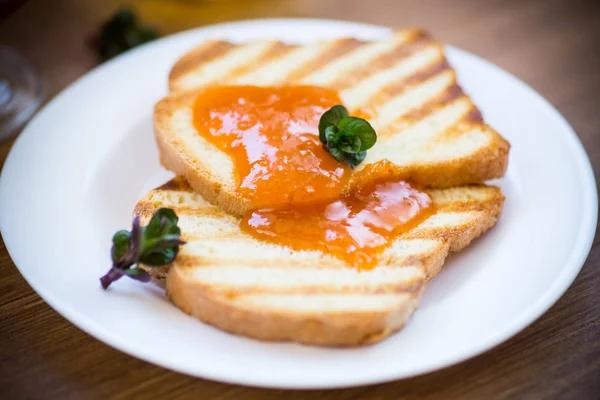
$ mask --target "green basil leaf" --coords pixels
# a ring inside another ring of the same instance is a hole
[[[146,253],[152,252],[156,252],[173,247],[174,247],[187,243],[180,239],[180,234],[168,234],[157,238],[148,240],[145,245],[147,250]]]
[[[121,9],[108,21],[102,25],[95,45],[101,56],[105,59],[113,57],[134,47],[152,40],[158,37],[157,31],[141,23],[134,13],[128,9]]]
[[[130,240],[131,236],[129,231],[124,230],[116,232],[112,239],[113,245],[111,251],[111,255],[113,264],[117,263],[120,258],[130,249]]]
[[[178,226],[177,228],[178,217],[172,209],[166,208],[160,208],[153,216],[145,228],[144,236],[146,240],[159,237],[168,234],[180,234]]]
[[[355,154],[359,152],[361,148],[361,143],[362,145],[361,139],[357,136],[348,132],[343,130],[338,135],[338,140],[337,147],[341,150],[346,153]]]
[[[361,151],[361,152],[354,154],[347,154],[346,157],[346,163],[351,166],[350,167],[354,168],[364,160],[366,156],[366,151]]]
[[[340,105],[335,105],[321,116],[319,123],[319,136],[320,140],[323,144],[327,144],[326,128],[330,126],[337,126],[339,122],[343,119],[348,117],[348,111],[344,106]]]
[[[336,136],[338,132],[336,127],[334,126],[328,126],[325,130],[326,142],[324,142],[324,144],[329,145],[335,145]]]
[[[158,251],[154,252],[154,251],[143,254],[140,258],[140,263],[150,267],[156,267],[171,263],[175,258],[178,252],[178,247],[171,247]]]
[[[131,232],[123,230],[116,233],[113,237],[113,243],[111,254],[113,261],[113,265],[107,274],[100,278],[103,289],[109,288],[110,284],[125,275],[142,282],[150,281],[150,275],[145,271],[133,266],[140,263],[150,267],[156,267],[171,263],[178,254],[179,246],[185,244],[181,238],[181,232],[177,224],[178,218],[173,210],[166,208],[160,208],[152,217],[148,225],[143,227],[140,224],[140,217],[134,217]]]
[[[356,136],[361,139],[361,146],[360,151],[364,151],[370,149],[376,143],[377,137],[375,130],[372,127],[367,121],[361,118],[353,117],[348,117],[343,119],[338,123],[338,128],[341,133],[343,131]]]
[[[340,150],[339,148],[333,147],[328,149],[330,150],[329,151],[333,157],[337,160],[341,162],[345,162],[345,153]]]
[[[143,282],[147,282],[151,280],[151,278],[149,274],[145,271],[139,268],[127,268],[122,271],[124,274],[133,279]]]
[[[181,233],[180,229],[177,225],[178,217],[172,209],[165,208],[161,208],[154,214],[149,223],[145,228],[144,235],[144,242],[139,257],[140,262],[149,266],[158,266],[170,263],[175,257],[177,253],[179,245],[184,243],[180,238]]]

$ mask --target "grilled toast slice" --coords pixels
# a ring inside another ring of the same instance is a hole
[[[401,30],[385,40],[368,42],[347,38],[302,45],[292,45],[271,41],[236,44],[220,41],[206,42],[182,57],[170,72],[169,84],[172,94],[156,105],[154,114],[155,132],[162,164],[177,174],[185,177],[192,187],[211,202],[234,214],[241,215],[250,208],[250,202],[236,193],[237,184],[233,162],[227,155],[201,137],[195,130],[192,119],[193,103],[204,87],[212,85],[316,85],[336,89],[349,111],[360,110],[373,116],[367,118],[378,133],[378,142],[367,153],[366,160],[354,170],[359,171],[366,166],[382,160],[390,160],[395,166],[394,175],[426,187],[448,187],[481,182],[503,176],[507,165],[509,145],[496,131],[484,123],[481,113],[458,85],[455,72],[445,58],[442,45],[420,30]]]
[[[502,209],[504,198],[499,188],[482,185],[428,190],[436,207],[436,213],[410,231],[399,236],[380,257],[378,266],[370,270],[358,271],[338,259],[316,251],[293,251],[287,248],[259,241],[240,231],[238,219],[205,200],[189,186],[183,178],[175,178],[162,186],[147,193],[137,204],[134,213],[144,224],[159,207],[173,208],[178,215],[183,238],[187,242],[171,265],[159,268],[146,268],[160,285],[165,283],[169,298],[185,312],[226,331],[265,340],[281,340],[323,345],[350,346],[381,340],[402,327],[416,308],[426,282],[438,273],[449,252],[460,250],[495,224]]]

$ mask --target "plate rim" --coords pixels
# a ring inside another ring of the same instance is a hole
[[[177,363],[170,360],[158,359],[149,353],[140,354],[125,346],[110,331],[91,319],[80,318],[80,313],[72,308],[70,304],[60,300],[37,283],[33,283],[31,278],[15,261],[15,245],[11,243],[10,234],[6,234],[2,216],[4,212],[0,206],[0,227],[7,251],[21,275],[40,297],[57,312],[71,323],[96,339],[122,352],[145,361],[183,374],[221,382],[259,387],[295,389],[329,389],[361,386],[408,378],[445,368],[481,354],[510,339],[539,318],[555,304],[571,285],[583,267],[592,246],[596,231],[598,212],[598,198],[595,177],[590,160],[578,136],[562,114],[547,100],[529,85],[491,62],[469,52],[447,45],[446,49],[476,60],[496,72],[518,82],[549,110],[560,123],[562,131],[569,144],[585,192],[582,196],[585,204],[582,223],[578,228],[576,246],[572,249],[568,259],[555,280],[538,299],[527,308],[512,324],[492,335],[478,347],[455,357],[451,357],[440,362],[433,362],[429,365],[400,376],[392,370],[377,377],[370,376],[359,381],[347,382],[338,381],[328,385],[305,383],[262,381],[258,379],[245,379],[239,376],[232,377],[212,373],[208,368],[200,375],[178,367]],[[241,25],[280,24],[323,24],[344,25],[349,28],[361,29],[384,30],[391,31],[388,27],[358,22],[327,19],[303,18],[258,18],[208,25],[180,32],[149,43],[132,50],[89,71],[67,86],[46,104],[25,127],[13,145],[6,159],[0,175],[0,198],[4,197],[6,182],[5,176],[14,172],[13,161],[23,145],[24,137],[33,135],[28,129],[31,123],[47,112],[51,105],[77,87],[80,82],[127,58],[134,57],[138,52],[169,41],[176,41],[180,36],[190,35],[211,29],[237,28]]]

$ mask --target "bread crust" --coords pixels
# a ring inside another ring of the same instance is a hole
[[[231,298],[224,294],[207,290],[199,286],[189,284],[176,267],[169,271],[167,282],[167,293],[171,301],[188,314],[230,333],[267,341],[292,341],[306,344],[330,346],[355,346],[373,343],[382,340],[403,327],[416,308],[422,295],[424,287],[405,293],[398,306],[381,311],[332,313],[328,315],[306,314],[298,314],[266,309],[254,309],[242,307],[235,303],[235,297]]]
[[[184,178],[194,190],[200,194],[208,201],[218,206],[225,211],[231,214],[240,216],[251,208],[251,203],[246,199],[238,195],[234,185],[225,185],[214,177],[210,170],[199,160],[195,160],[188,154],[188,150],[177,137],[176,132],[171,129],[170,124],[174,111],[182,107],[192,107],[194,100],[203,91],[199,90],[174,97],[167,97],[156,103],[154,111],[154,131],[161,164],[167,169]]]

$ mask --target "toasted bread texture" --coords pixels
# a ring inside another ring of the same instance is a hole
[[[359,271],[338,259],[317,251],[293,251],[287,248],[259,241],[241,231],[238,218],[225,212],[196,193],[181,176],[148,193],[138,202],[134,212],[145,224],[159,207],[173,208],[178,215],[183,237],[186,242],[173,264],[159,268],[146,268],[158,282],[166,282],[168,296],[183,311],[223,330],[259,339],[277,341],[293,341],[318,345],[353,346],[382,340],[403,326],[416,308],[427,281],[438,274],[449,252],[460,250],[495,224],[502,209],[504,198],[499,188],[482,185],[427,190],[434,200],[436,212],[415,228],[401,235],[381,254],[378,266],[370,270]]]
[[[192,119],[194,99],[209,85],[316,85],[336,89],[348,110],[366,110],[373,116],[368,118],[378,133],[378,142],[367,153],[366,160],[354,170],[359,171],[367,165],[389,159],[395,166],[394,175],[426,187],[449,187],[481,182],[503,176],[507,166],[509,143],[484,122],[481,113],[458,85],[456,75],[445,57],[442,45],[420,30],[402,30],[382,41],[364,42],[350,38],[325,41],[304,45],[291,45],[273,41],[264,41],[240,44],[217,41],[206,42],[182,57],[171,70],[169,84],[172,93],[156,105],[154,114],[155,132],[162,164],[168,169],[186,178],[190,185],[210,202],[231,213],[241,215],[250,208],[250,202],[237,194],[237,180],[233,162],[228,156],[200,136],[194,127]]]

